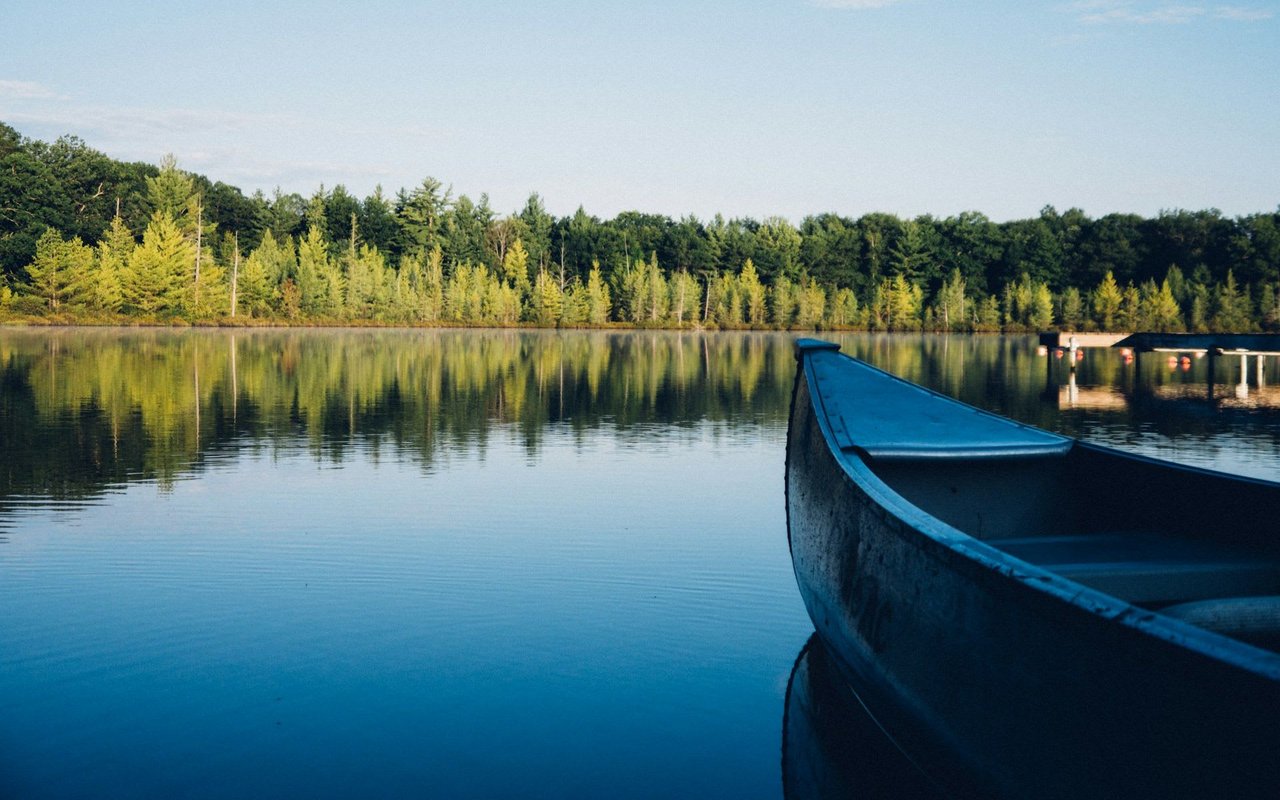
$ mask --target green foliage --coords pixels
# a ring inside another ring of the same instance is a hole
[[[535,192],[516,214],[496,215],[483,194],[477,204],[432,177],[390,199],[379,188],[362,201],[340,186],[304,197],[296,193],[246,196],[233,186],[181,170],[170,155],[157,166],[116,162],[71,136],[40,143],[0,123],[0,284],[20,290],[24,313],[163,316],[205,321],[230,313],[233,273],[237,315],[305,321],[363,320],[414,323],[539,321],[543,324],[606,325],[615,320],[646,326],[713,324],[721,327],[864,326],[895,330],[1032,330],[1047,326],[1210,330],[1280,329],[1280,210],[1229,218],[1214,210],[1165,212],[1152,219],[1113,213],[1093,220],[1078,209],[1045,208],[1034,218],[996,223],[974,210],[942,219],[869,213],[855,219],[829,213],[804,218],[798,228],[782,217],[707,221],[630,211],[602,220],[579,208],[570,217],[555,218]],[[92,265],[47,235],[93,249]],[[467,289],[476,268],[484,268],[483,280]],[[135,249],[132,231],[143,231],[143,243]],[[547,273],[537,292],[530,278]]]
[[[770,308],[772,322],[777,328],[786,329],[791,327],[795,320],[798,301],[796,286],[784,275],[776,280],[770,294],[771,303]]]
[[[1165,279],[1157,289],[1154,281],[1146,281],[1140,288],[1140,323],[1138,327],[1142,330],[1161,332],[1176,332],[1184,330],[1181,310],[1174,296],[1169,280]]]
[[[873,324],[877,329],[893,331],[918,330],[922,324],[923,294],[922,288],[911,282],[902,273],[890,278],[883,279],[876,288],[872,304]]]
[[[677,272],[672,276],[669,289],[670,299],[670,321],[679,327],[697,319],[700,312],[702,294],[700,285],[697,280],[686,271],[682,270]]]
[[[850,288],[840,288],[836,292],[829,314],[829,324],[838,329],[854,327],[861,323],[858,305],[855,293]]]
[[[163,211],[156,211],[144,232],[142,244],[131,252],[122,274],[122,289],[125,308],[146,316],[181,313],[185,303],[188,275],[194,264],[194,249],[171,216]]]
[[[970,301],[966,293],[966,282],[959,268],[955,268],[938,292],[934,306],[934,317],[936,326],[941,330],[948,331],[962,330],[966,326]]]
[[[612,309],[609,289],[603,278],[598,261],[593,263],[586,286],[587,313],[586,322],[596,325],[601,325],[608,321]]]
[[[738,291],[744,307],[745,320],[751,327],[763,327],[766,322],[766,289],[760,281],[754,266],[753,260],[747,257],[738,276]]]
[[[1093,293],[1093,307],[1096,319],[1102,331],[1114,331],[1118,322],[1123,301],[1123,295],[1111,272],[1107,271],[1099,284]]]
[[[1214,331],[1223,332],[1249,332],[1254,329],[1250,299],[1247,293],[1240,290],[1235,281],[1233,272],[1229,270],[1224,283],[1218,286],[1215,295],[1214,312],[1211,325]]]
[[[1078,331],[1084,328],[1085,320],[1084,301],[1080,291],[1075,287],[1068,287],[1061,296],[1059,317],[1062,325],[1065,329]]]
[[[563,303],[563,295],[557,283],[544,268],[538,272],[533,288],[532,321],[540,325],[554,325],[560,322]]]
[[[56,230],[49,228],[37,239],[35,259],[27,266],[28,281],[27,292],[30,296],[37,298],[51,311],[58,311],[63,305],[84,305],[91,299],[93,288],[94,254],[92,248],[86,247],[78,237],[65,241]]]
[[[826,291],[810,278],[798,290],[796,298],[796,308],[795,325],[805,329],[815,329],[823,319],[826,309]]]

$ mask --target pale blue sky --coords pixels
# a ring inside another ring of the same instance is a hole
[[[998,220],[1035,215],[1044,204],[1083,207],[1088,213],[1217,207],[1230,214],[1275,210],[1280,197],[1280,0],[1016,2],[1009,0],[692,0],[688,2],[277,2],[7,2],[0,9],[0,119],[38,139],[73,133],[114,157],[153,161],[172,151],[182,166],[251,190],[311,191],[340,182],[362,197],[380,183],[390,192],[433,175],[474,198],[486,190],[498,212],[515,210],[531,190],[540,191],[552,213],[570,214],[579,203],[602,217],[630,208],[668,214],[800,217],[828,210],[851,216],[877,210],[909,215],[978,209]]]

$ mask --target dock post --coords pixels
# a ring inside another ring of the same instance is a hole
[[[1068,342],[1069,366],[1071,373],[1074,373],[1076,369],[1078,345],[1074,335],[1069,337]]]

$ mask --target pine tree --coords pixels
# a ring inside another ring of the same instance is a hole
[[[949,331],[961,329],[966,324],[968,301],[966,294],[966,283],[958,268],[953,270],[949,278],[942,284],[935,302],[935,324],[943,330]]]
[[[134,238],[120,216],[116,215],[113,219],[110,226],[98,243],[96,268],[91,295],[90,304],[99,311],[118,312],[124,303],[123,278],[130,256],[136,246]]]
[[[1084,322],[1084,304],[1080,291],[1074,287],[1068,287],[1062,294],[1060,306],[1060,316],[1062,324],[1067,330],[1081,330]]]
[[[611,301],[609,289],[602,276],[599,263],[593,260],[586,286],[587,306],[587,322],[594,325],[602,325],[609,321],[611,309]]]
[[[502,259],[501,266],[503,279],[523,296],[528,295],[530,289],[528,263],[529,257],[521,239],[517,237],[506,250]]]
[[[1237,285],[1232,271],[1228,270],[1224,283],[1215,288],[1215,308],[1212,324],[1215,331],[1222,332],[1249,332],[1253,329],[1251,303],[1247,293],[1241,291]]]
[[[298,256],[298,288],[300,292],[300,305],[302,313],[309,316],[321,316],[335,314],[338,306],[333,303],[329,287],[329,278],[332,271],[328,252],[329,246],[319,227],[314,225],[308,229],[307,237],[299,243]]]
[[[1031,298],[1029,314],[1029,324],[1032,331],[1047,331],[1053,324],[1053,301],[1052,294],[1046,283],[1039,281],[1031,281]]]
[[[685,270],[679,270],[672,278],[670,283],[671,317],[672,321],[681,326],[688,321],[695,320],[701,305],[701,287],[698,281]]]
[[[178,224],[180,229],[184,229],[188,226],[183,222],[191,208],[191,201],[195,193],[194,182],[188,174],[178,169],[176,160],[172,154],[168,154],[162,159],[158,175],[146,178],[147,198],[154,213],[166,214]]]
[[[194,262],[193,249],[170,215],[161,211],[156,211],[144,232],[142,244],[132,251],[123,275],[122,288],[126,306],[146,315],[175,314],[183,310],[188,270]]]
[[[750,326],[759,328],[765,326],[767,313],[766,300],[766,290],[759,279],[755,266],[751,259],[747,257],[738,276],[738,286],[745,314],[745,320]]]
[[[93,251],[84,245],[78,237],[66,241],[54,228],[48,228],[37,241],[35,258],[26,268],[29,280],[29,294],[40,299],[51,311],[58,311],[64,305],[82,305],[90,295],[91,287],[90,282],[94,266]]]
[[[1123,295],[1111,272],[1108,269],[1099,285],[1094,291],[1093,306],[1097,321],[1101,329],[1108,332],[1115,331],[1123,301]]]
[[[1122,299],[1118,321],[1125,331],[1134,331],[1139,327],[1140,315],[1140,294],[1138,289],[1130,282],[1122,292]]]
[[[807,329],[816,328],[822,319],[825,312],[826,300],[826,291],[812,279],[808,279],[800,289],[797,296],[796,323],[801,327]]]
[[[794,322],[797,302],[795,285],[785,277],[779,277],[774,283],[770,293],[772,301],[771,311],[772,321],[775,326],[782,329],[789,329]]]
[[[275,248],[275,239],[268,230],[263,238],[263,243],[250,254],[243,262],[239,272],[237,295],[240,309],[250,317],[262,317],[269,316],[278,303],[281,295],[270,276],[274,270],[271,264],[272,252]]]
[[[855,294],[850,288],[840,288],[836,292],[829,314],[829,320],[832,327],[839,328],[851,327],[857,325],[859,316],[858,302]]]
[[[739,289],[740,281],[731,274],[722,272],[711,286],[711,318],[722,328],[736,328],[742,324],[742,303]]]
[[[531,312],[533,321],[541,325],[556,325],[560,320],[562,311],[563,295],[557,282],[546,269],[539,269],[533,287]]]

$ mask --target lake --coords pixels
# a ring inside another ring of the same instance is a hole
[[[0,796],[24,798],[294,796],[588,797],[781,796],[788,686],[797,698],[823,697],[821,664],[805,650],[812,629],[796,590],[786,543],[782,461],[794,364],[790,334],[437,330],[201,331],[0,328]],[[839,334],[844,350],[912,380],[1026,422],[1141,453],[1280,480],[1280,397],[1251,359],[1243,383],[1238,358],[1181,359],[1090,350],[1074,372],[1028,337]],[[841,764],[839,779],[867,786],[914,786],[882,749],[840,745],[865,740],[825,720],[794,741],[789,756],[811,767],[833,746],[877,755]],[[1179,503],[1183,497],[1140,497],[1134,502]]]

